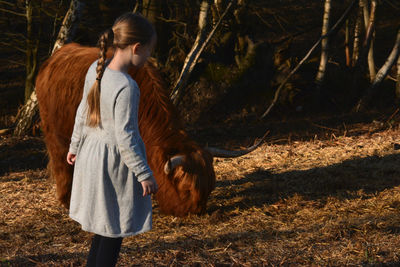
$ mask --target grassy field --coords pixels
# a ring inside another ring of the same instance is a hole
[[[282,60],[292,69],[319,37],[322,15],[322,2],[283,0],[275,1],[254,1],[250,25],[257,25],[254,38],[274,44],[265,51],[265,69],[259,70],[265,81],[249,76],[237,88],[244,92],[231,95],[232,103],[223,96],[221,110],[213,109],[204,115],[207,129],[200,123],[191,124],[191,131],[204,145],[211,139],[210,144],[237,148],[237,144],[248,145],[255,137],[262,136],[266,129],[271,130],[266,142],[252,153],[238,159],[214,159],[217,178],[216,188],[210,196],[206,215],[180,218],[160,214],[154,201],[153,230],[145,234],[124,239],[118,265],[123,266],[400,266],[400,114],[392,110],[383,116],[360,114],[323,120],[294,117],[299,116],[314,116],[313,112],[304,115],[294,112],[296,106],[311,104],[310,99],[299,94],[299,100],[282,100],[283,105],[275,107],[275,115],[261,123],[252,113],[252,108],[244,109],[235,103],[240,100],[249,105],[254,101],[263,112],[270,101],[254,92],[254,100],[246,99],[249,91],[258,81],[262,95],[273,88],[267,74],[273,66],[268,65],[271,56],[282,48]],[[18,138],[0,135],[0,266],[84,266],[92,235],[82,231],[79,224],[69,218],[66,210],[60,206],[55,197],[55,187],[46,170],[47,160],[46,149],[41,136]],[[7,47],[1,47],[0,70],[3,74],[0,86],[0,129],[12,127],[17,111],[23,105],[25,78],[25,55]],[[348,88],[349,70],[344,67],[343,31],[333,40],[326,93],[332,94],[335,109],[331,113],[337,115],[352,88]],[[394,43],[395,33],[399,23],[397,9],[388,4],[396,1],[383,1],[378,8],[375,47],[376,67],[382,66]],[[310,93],[320,52],[290,80],[294,92]],[[74,40],[95,44],[100,23],[96,14],[86,16],[82,33]],[[387,108],[386,99],[393,100],[394,82],[390,81],[379,92],[383,94],[375,100]],[[333,3],[332,20],[336,21],[346,7],[342,3]],[[220,82],[210,83],[192,89],[202,90],[209,85],[220,87]],[[43,43],[47,48],[41,52],[41,63],[47,56],[49,43]],[[252,120],[254,125],[237,126],[236,122],[242,123]],[[189,103],[191,110],[204,110]],[[209,125],[210,116],[215,117],[215,124]],[[288,38],[287,44],[276,42]],[[178,76],[181,67],[174,70]],[[231,73],[231,64],[225,68]]]
[[[398,125],[374,131],[375,123],[364,125],[363,132],[355,135],[332,133],[322,141],[316,137],[309,140],[281,141],[271,138],[261,147],[252,153],[238,159],[215,159],[217,185],[210,198],[206,215],[179,218],[160,214],[154,202],[154,229],[150,232],[134,237],[124,239],[118,266],[354,266],[398,266],[400,261],[400,134]],[[0,266],[83,266],[90,244],[91,235],[81,230],[77,223],[68,218],[66,210],[59,206],[55,198],[55,188],[46,171],[46,153],[42,139],[38,137],[19,139],[9,137],[0,139]]]

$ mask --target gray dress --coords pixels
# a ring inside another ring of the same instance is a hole
[[[138,110],[140,91],[135,81],[127,74],[107,68],[101,81],[100,107],[101,115],[101,127],[93,128],[86,125],[87,103],[87,95],[96,78],[96,72],[97,60],[90,67],[86,76],[83,97],[76,113],[75,123],[70,145],[69,152],[77,155],[75,160],[69,215],[70,217],[81,224],[83,230],[109,237],[123,237],[138,234],[150,230],[152,226],[152,205],[150,196],[143,197],[143,192],[140,182],[151,177],[152,173],[147,163],[144,144],[139,133],[138,124]]]

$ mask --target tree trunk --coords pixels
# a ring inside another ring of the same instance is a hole
[[[375,29],[375,17],[377,2],[376,0],[372,0],[371,7],[371,12],[369,18],[368,26],[366,28],[366,35],[365,40],[363,45],[364,49],[364,53],[366,53],[367,50],[369,53],[369,50]]]
[[[260,118],[262,119],[267,116],[272,109],[276,103],[279,97],[280,91],[290,78],[300,67],[309,57],[312,53],[317,47],[325,36],[321,36],[319,39],[308,52],[305,56],[298,64],[286,77],[277,89],[275,93],[273,101],[271,103],[267,109]],[[347,8],[343,14],[327,33],[326,35],[329,35],[336,32],[340,27],[345,19],[349,16],[350,12],[354,7],[357,0],[353,0]]]
[[[33,0],[26,0],[25,3],[27,27],[26,51],[26,68],[25,91],[25,103],[27,102],[31,94],[34,90],[34,81],[35,75],[37,71],[37,58],[38,44],[38,39],[33,40],[33,31],[32,27],[33,23],[32,21],[33,13]]]
[[[221,22],[231,8],[233,1],[230,2],[222,15],[217,23],[205,39],[206,33],[207,17],[208,15],[209,5],[208,1],[203,0],[201,4],[200,12],[199,17],[199,31],[194,44],[191,50],[187,56],[184,63],[181,73],[175,84],[170,97],[175,106],[177,106],[181,100],[184,94],[184,88],[188,79],[196,64],[201,54],[205,47],[208,43],[221,23]]]
[[[214,0],[214,4],[211,6],[212,18],[212,24],[213,26],[217,23],[221,13],[222,7],[222,0]]]
[[[200,49],[206,37],[206,27],[208,22],[207,20],[210,3],[206,0],[201,1],[198,25],[199,30],[194,44],[191,50],[185,59],[183,68],[177,81],[174,86],[171,97],[172,101],[176,106],[178,104],[182,95],[182,89],[185,85],[191,72],[196,64],[195,59],[197,55],[200,51]]]
[[[365,72],[367,61],[367,56],[369,49],[373,33],[375,26],[375,18],[376,4],[377,4],[375,0],[373,0],[371,6],[370,20],[368,26],[366,30],[366,34],[362,49],[359,57],[354,67],[354,75],[352,85],[352,87],[354,91],[354,96],[356,96],[352,99],[358,100],[358,98],[362,92],[361,88],[360,87],[360,83],[362,79]]]
[[[151,22],[155,25],[157,21],[157,17],[160,15],[161,11],[161,4],[160,0],[143,0],[142,14]]]
[[[321,54],[320,63],[317,75],[315,81],[317,88],[318,92],[320,90],[324,82],[326,70],[326,67],[328,59],[328,45],[329,41],[327,33],[328,33],[329,29],[330,12],[331,8],[331,0],[325,0],[322,31],[321,36],[325,36],[326,37],[322,39],[321,44]]]
[[[359,54],[360,40],[361,32],[362,14],[362,9],[360,6],[358,12],[357,16],[354,31],[354,38],[353,47],[352,62],[352,66],[355,67],[357,60],[358,62]],[[361,1],[363,0],[359,0]]]
[[[349,43],[349,21],[347,18],[345,26],[345,50],[346,66],[349,67],[351,66],[350,52]]]
[[[35,124],[40,120],[39,116],[39,112],[37,99],[35,91],[33,91],[30,97],[24,106],[19,111],[16,118],[16,122],[18,122],[18,123],[14,131],[14,135],[21,136],[26,134],[30,131],[31,131]]]
[[[371,41],[368,54],[368,64],[370,79],[371,82],[373,82],[375,78],[376,73],[375,68],[374,55],[373,50],[375,34],[375,30],[373,30]],[[368,1],[366,0],[361,0],[360,3],[361,8],[362,6],[364,18],[364,24],[366,29],[366,31],[369,24],[370,18],[369,14]]]
[[[55,43],[52,52],[52,54],[66,43],[71,42],[77,28],[82,12],[83,7],[83,3],[81,1],[77,0],[71,0],[70,6],[65,16],[59,32]]]
[[[396,90],[396,98],[399,99],[400,99],[400,57],[399,55],[397,62],[397,75]]]
[[[397,37],[395,43],[395,44],[390,54],[385,63],[382,67],[378,72],[372,84],[357,105],[355,109],[358,113],[358,111],[366,108],[369,104],[378,87],[387,75],[391,68],[395,63],[399,56],[400,50],[400,28],[397,33]]]
[[[244,28],[244,15],[246,7],[245,2],[244,0],[238,0],[237,3],[235,10],[233,12],[235,18],[235,22],[234,29],[233,31],[236,36],[235,46],[234,51],[235,49],[235,54],[234,58],[237,65],[239,69],[243,69],[244,65],[243,66],[243,61],[245,57],[246,51],[245,53],[246,47],[253,44],[247,42],[252,40],[248,37],[247,33]]]
[[[232,30],[231,32],[236,35],[235,46],[235,55],[234,57],[236,64],[241,72],[242,73],[246,72],[254,63],[256,55],[256,49],[261,43],[260,41],[255,43],[249,35],[246,20],[248,20],[248,16],[247,12],[248,8],[247,1],[245,0],[238,0],[236,7],[233,13],[235,18],[234,24],[231,28]]]
[[[16,117],[15,123],[16,125],[14,132],[14,135],[21,136],[27,134],[31,130],[35,123],[39,120],[38,109],[38,105],[37,100],[36,93],[34,89],[26,103],[19,111]],[[71,40],[73,35],[75,31],[82,12],[83,5],[80,1],[76,0],[71,0],[71,3],[62,24],[56,41],[52,50],[52,54],[65,43]]]
[[[142,9],[143,5],[142,0],[136,0],[136,2],[132,12],[135,13],[141,13],[142,11]]]

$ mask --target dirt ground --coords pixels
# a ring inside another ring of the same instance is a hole
[[[400,134],[398,123],[388,124],[390,117],[387,121],[329,127],[312,122],[313,127],[304,125],[303,137],[273,133],[260,148],[248,155],[234,159],[214,159],[217,178],[217,185],[210,197],[206,215],[178,218],[160,214],[154,201],[153,230],[141,235],[124,239],[118,266],[337,266],[398,266],[400,262]],[[46,171],[46,149],[41,137],[27,137],[20,139],[0,136],[0,266],[84,266],[92,234],[82,231],[77,223],[71,220],[55,198],[55,188]],[[224,135],[226,130],[220,130],[220,136]],[[208,134],[199,132],[204,138]]]

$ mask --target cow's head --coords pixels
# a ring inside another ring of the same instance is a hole
[[[208,151],[200,148],[188,153],[175,155],[168,159],[164,165],[164,173],[172,182],[176,188],[180,199],[183,200],[181,207],[175,207],[178,213],[182,208],[188,212],[197,214],[205,212],[207,200],[211,192],[215,187],[215,175],[213,167],[213,157]]]
[[[266,135],[258,142],[258,143],[246,149],[237,151],[231,151],[215,148],[198,148],[188,153],[177,154],[168,158],[163,167],[164,175],[166,175],[168,180],[172,182],[177,191],[176,192],[182,202],[172,210],[167,212],[176,215],[191,213],[198,214],[204,213],[206,209],[207,200],[211,192],[215,187],[215,175],[213,165],[213,157],[232,158],[242,156],[256,149],[262,142]],[[168,199],[158,199],[160,206],[163,207],[163,201],[168,201]],[[168,195],[167,193],[163,192],[163,196]]]

